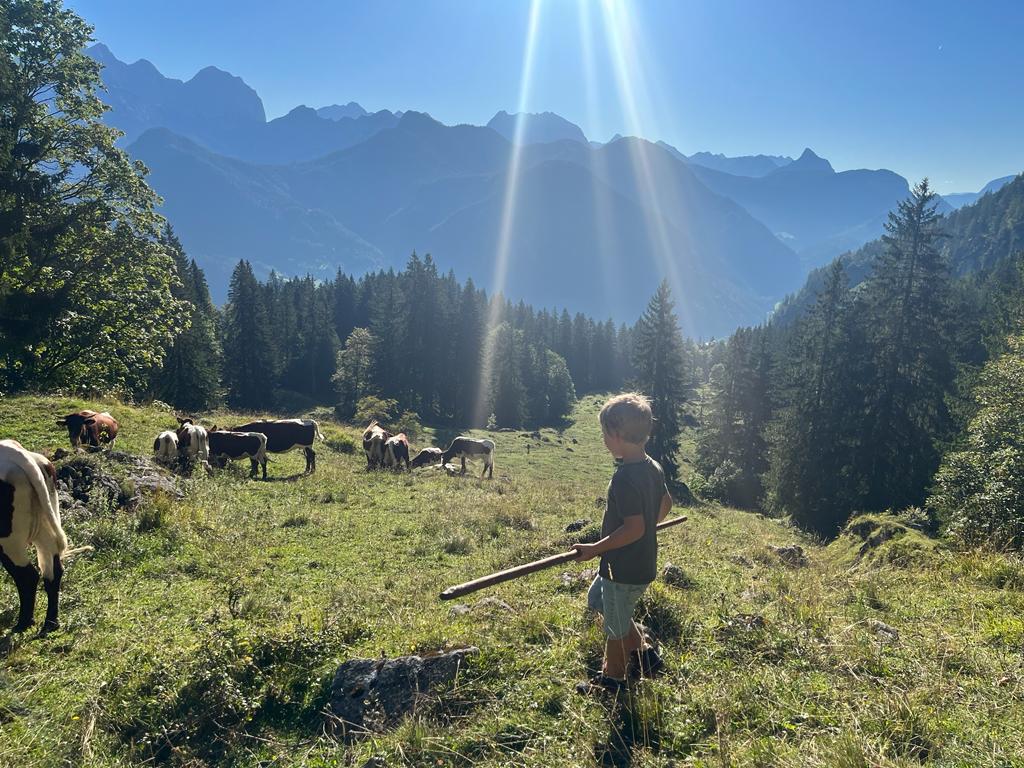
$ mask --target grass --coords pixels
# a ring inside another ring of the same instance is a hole
[[[559,550],[585,532],[565,534],[566,523],[584,518],[598,523],[611,465],[596,427],[599,398],[584,398],[564,431],[489,433],[497,445],[494,480],[445,476],[443,472],[367,473],[352,429],[327,423],[316,475],[303,478],[300,452],[272,456],[269,482],[249,481],[247,464],[187,480],[182,501],[162,494],[131,510],[111,507],[69,514],[64,523],[73,544],[97,547],[68,566],[60,631],[45,638],[7,638],[0,653],[0,766],[134,765],[361,766],[372,757],[387,766],[809,766],[1024,765],[1024,566],[1015,558],[993,553],[957,553],[886,517],[823,546],[775,520],[714,506],[688,509],[690,521],[663,534],[660,561],[678,564],[693,582],[683,589],[656,582],[641,604],[644,620],[663,639],[668,665],[663,677],[642,683],[621,707],[577,697],[571,687],[600,661],[601,633],[583,614],[583,591],[564,587],[560,574],[587,566],[569,565],[463,598],[474,609],[457,613],[436,598],[443,587]],[[481,651],[458,681],[392,731],[347,745],[327,735],[324,709],[334,668],[346,658],[388,656],[475,644]],[[43,396],[0,399],[0,433],[45,454],[67,443],[52,419],[83,405],[112,411],[122,423],[120,449],[148,455],[154,434],[173,425],[173,414],[157,408]],[[0,634],[14,622],[16,596],[9,580],[0,581]],[[795,543],[805,547],[809,566],[789,568],[768,547]],[[212,424],[240,420],[241,414],[206,414]],[[880,622],[897,630],[897,640],[877,628]]]

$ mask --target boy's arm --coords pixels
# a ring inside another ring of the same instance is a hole
[[[657,522],[660,523],[666,518],[673,505],[673,500],[670,494],[666,491],[665,491],[662,498]]]
[[[581,562],[594,558],[608,551],[620,548],[633,543],[641,538],[645,534],[646,526],[643,515],[624,516],[622,525],[607,536],[592,544],[575,544],[574,547],[578,553],[576,559]]]

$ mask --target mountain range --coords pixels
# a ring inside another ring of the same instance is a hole
[[[353,274],[402,265],[412,251],[431,253],[442,270],[452,269],[488,288],[495,284],[497,253],[508,252],[508,272],[499,287],[511,298],[633,321],[662,276],[672,278],[685,331],[699,337],[727,334],[738,325],[760,322],[808,270],[879,235],[887,211],[908,192],[907,180],[889,171],[836,171],[808,149],[797,159],[763,155],[732,158],[703,152],[687,157],[667,143],[617,137],[604,144],[589,141],[578,126],[553,113],[514,115],[499,111],[486,126],[444,125],[421,112],[368,111],[354,101],[317,108],[301,106],[269,122],[258,94],[239,78],[210,66],[185,82],[165,77],[149,62],[122,63],[101,43],[86,51],[103,65],[105,120],[125,133],[120,143],[151,169],[150,183],[164,199],[163,210],[188,250],[206,270],[215,300],[224,300],[231,269],[239,258],[249,258],[260,271],[332,276],[339,269]],[[518,130],[520,175],[514,185],[507,178]],[[516,189],[508,227],[506,189]]]

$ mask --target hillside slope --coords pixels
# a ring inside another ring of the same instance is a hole
[[[683,567],[683,587],[655,583],[642,604],[642,619],[662,640],[668,669],[618,705],[578,697],[571,688],[600,658],[600,631],[582,614],[585,565],[570,565],[465,598],[466,611],[436,600],[442,587],[569,546],[566,523],[582,518],[597,521],[611,467],[595,421],[600,399],[586,398],[563,433],[490,433],[497,445],[494,480],[366,472],[364,458],[351,450],[353,430],[325,423],[317,475],[303,478],[301,454],[275,455],[269,483],[248,481],[243,466],[184,482],[182,500],[160,495],[126,508],[116,500],[134,492],[127,479],[66,510],[65,524],[74,545],[92,544],[97,550],[72,562],[65,578],[62,630],[43,639],[5,637],[0,654],[0,765],[37,766],[142,764],[267,766],[382,765],[408,766],[753,765],[805,766],[1015,765],[1023,751],[1024,565],[1001,555],[957,555],[885,519],[865,519],[829,548],[808,541],[776,521],[717,507],[684,509],[691,519],[661,536],[661,561]],[[322,734],[333,669],[345,659],[390,657],[466,645],[481,649],[455,684],[436,693],[398,727],[345,745]],[[0,399],[1,432],[46,453],[65,443],[51,417],[82,405],[103,406],[122,419],[121,450],[147,454],[155,433],[174,422],[168,410],[49,397]],[[809,558],[807,567],[787,566],[769,546],[800,543]],[[13,622],[15,592],[6,580],[0,588],[0,627]],[[93,455],[78,460],[117,476],[121,460]],[[205,417],[222,423],[238,417],[218,412]]]

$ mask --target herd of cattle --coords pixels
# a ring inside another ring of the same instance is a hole
[[[33,624],[36,594],[41,572],[47,597],[47,608],[43,632],[58,628],[58,604],[64,559],[92,547],[70,548],[61,524],[54,464],[45,456],[28,450],[15,440],[0,440],[0,563],[14,581],[19,595],[19,617],[13,631],[23,632]],[[267,454],[303,448],[307,474],[316,471],[315,439],[324,440],[316,421],[309,419],[259,420],[227,429],[201,427],[187,418],[178,420],[178,429],[160,432],[152,444],[156,460],[166,464],[200,466],[210,472],[213,466],[224,467],[228,460],[251,459],[250,478],[261,468],[264,481],[267,477]],[[373,420],[362,434],[368,470],[383,467],[409,470],[433,464],[448,469],[452,460],[461,459],[461,474],[466,472],[466,457],[483,461],[481,476],[493,477],[494,441],[457,436],[446,449],[427,447],[410,460],[409,443],[405,433],[392,434]],[[119,423],[108,413],[83,410],[56,421],[57,425],[67,429],[72,447],[111,445],[118,437]],[[36,550],[38,569],[31,563],[27,553],[31,544]]]

